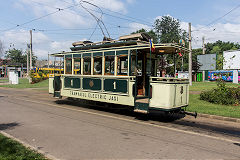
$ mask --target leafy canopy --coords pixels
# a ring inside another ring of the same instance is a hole
[[[9,50],[5,52],[5,58],[10,59],[11,59],[11,64],[15,66],[19,66],[23,65],[24,67],[27,66],[27,54],[25,53],[21,50],[14,48],[13,49],[9,49]],[[37,57],[35,56],[31,57],[33,58],[33,65],[35,64]]]

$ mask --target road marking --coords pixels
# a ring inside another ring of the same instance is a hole
[[[184,133],[194,135],[210,138],[214,139],[228,142],[233,143],[240,143],[240,141],[236,141],[224,138],[218,137],[216,137],[199,133],[194,132],[190,131],[187,131],[179,129],[169,127],[165,126],[162,126],[154,124],[138,121],[124,118],[108,115],[87,111],[86,111],[79,109],[70,108],[62,106],[54,105],[55,104],[45,103],[43,102],[30,100],[22,98],[20,99],[21,98],[12,97],[19,100],[21,100],[26,101],[34,103],[42,104],[52,106],[59,108],[75,111],[80,112],[86,113],[94,115],[102,116],[103,117],[107,117],[109,118],[121,120],[129,122],[134,122],[134,123],[146,125],[151,126],[158,128],[161,128],[170,130]]]

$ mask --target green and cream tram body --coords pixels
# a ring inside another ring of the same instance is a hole
[[[130,39],[125,37],[123,40],[98,43],[73,43],[74,47],[71,48],[72,52],[65,52],[52,54],[52,56],[64,58],[64,74],[58,75],[53,75],[49,77],[49,93],[54,94],[55,97],[69,97],[86,100],[103,102],[111,104],[118,104],[131,107],[136,112],[145,113],[149,113],[150,110],[175,111],[187,106],[189,101],[189,84],[188,79],[183,79],[171,77],[158,77],[157,74],[159,57],[165,54],[172,54],[174,60],[177,56],[177,53],[181,51],[188,52],[188,50],[183,47],[176,44],[155,44],[155,50],[152,52],[150,48],[149,42],[141,40],[142,34],[137,34],[138,39],[134,38]],[[74,70],[80,70],[77,72]]]

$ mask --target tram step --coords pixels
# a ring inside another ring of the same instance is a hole
[[[53,96],[56,98],[61,98],[61,96],[60,91],[55,91]]]
[[[137,100],[134,102],[143,103],[147,103],[148,104],[149,103],[149,99],[147,98],[143,98],[139,99],[135,99]]]
[[[138,95],[137,94],[136,99],[144,99],[149,97],[142,95]]]
[[[134,113],[135,112],[147,114],[148,112],[149,104],[148,103],[144,103],[135,101]],[[141,99],[140,99],[138,100],[143,100]]]
[[[149,112],[146,110],[134,109],[134,112],[146,114]]]

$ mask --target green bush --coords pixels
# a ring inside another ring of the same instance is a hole
[[[207,91],[203,91],[200,95],[200,99],[203,100],[213,103],[218,104],[231,105],[236,104],[234,105],[238,105],[240,101],[240,87],[236,88],[227,88],[224,81],[222,80],[218,80],[217,88]]]

